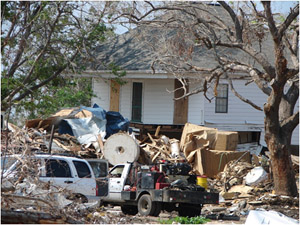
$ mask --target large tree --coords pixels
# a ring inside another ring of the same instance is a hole
[[[87,79],[84,80],[77,78],[73,80],[61,75],[67,71],[79,73],[85,69],[86,62],[93,60],[89,52],[99,45],[109,36],[113,35],[113,29],[105,23],[108,13],[109,5],[106,1],[96,5],[88,2],[48,1],[1,1],[1,63],[2,67],[1,74],[1,105],[2,111],[10,111],[11,105],[15,116],[19,112],[27,111],[26,116],[46,116],[61,107],[74,106],[78,104],[86,104],[90,101],[92,94],[91,86]]]
[[[181,75],[191,70],[200,75],[204,80],[203,85],[199,86],[197,90],[190,91],[183,87],[185,91],[184,97],[201,92],[205,94],[210,85],[216,90],[220,78],[227,79],[231,89],[238,98],[265,113],[265,140],[270,152],[274,183],[276,193],[295,197],[298,193],[290,156],[291,139],[293,131],[299,123],[299,111],[295,106],[298,100],[299,92],[299,63],[298,53],[299,31],[298,21],[299,11],[299,4],[295,3],[287,16],[272,13],[271,2],[266,1],[258,2],[237,2],[230,4],[219,0],[218,6],[200,2],[146,2],[142,3],[128,2],[126,7],[119,6],[120,14],[112,20],[134,24],[139,27],[141,31],[151,26],[151,29],[160,29],[160,32],[153,32],[153,36],[143,39],[148,40],[156,35],[164,33],[169,36],[158,38],[155,43],[164,42],[164,48],[155,49],[157,56],[153,61],[153,69],[159,66],[172,73],[186,86],[187,82]],[[243,73],[248,78],[247,83],[254,82],[257,86],[266,96],[266,103],[261,107],[240,94],[234,88],[231,75],[236,72]],[[198,54],[204,54],[204,49],[215,60],[209,65],[199,66],[199,62],[195,62],[192,57]],[[261,4],[261,11],[256,5]]]

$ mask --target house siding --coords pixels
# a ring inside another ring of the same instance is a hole
[[[167,89],[171,91],[174,89],[174,80],[168,79],[150,79],[143,83],[144,92],[143,113],[143,123],[148,124],[173,124],[174,105],[173,94],[168,92],[167,93]]]
[[[195,94],[189,97],[188,102],[188,122],[191,123],[199,125],[204,125],[204,98],[203,93],[197,93],[199,94]],[[195,86],[198,84],[195,84],[194,82],[190,84],[189,89],[190,90],[192,90],[197,87]]]
[[[248,104],[243,102],[232,93],[229,86],[228,97],[228,113],[215,113],[215,99],[213,98],[211,102],[205,99],[205,103],[204,112],[205,123],[216,124],[216,128],[225,127],[229,130],[244,131],[261,131],[260,140],[260,144],[266,145],[264,138],[264,112],[255,109]],[[237,92],[241,95],[245,97],[250,100],[263,109],[263,104],[267,101],[267,97],[256,85],[252,83],[246,86],[245,85],[245,81],[241,80],[234,80],[233,85]],[[292,142],[293,145],[299,145],[299,125],[293,133]],[[213,97],[212,92],[208,95],[210,99]],[[224,81],[220,81],[220,83],[227,83]]]
[[[257,110],[248,104],[242,101],[231,92],[230,87],[229,86],[228,95],[228,113],[215,113],[215,98],[213,98],[213,94],[209,93],[208,97],[214,99],[210,102],[205,98],[205,121],[214,123],[223,124],[263,124],[264,120],[264,116],[263,112]],[[234,80],[233,83],[234,87],[238,93],[253,102],[257,105],[262,108],[268,97],[258,89],[255,84],[250,84],[246,86],[244,85],[245,81],[239,80]],[[219,83],[227,83],[221,81]]]
[[[215,103],[212,92],[208,93],[208,97],[213,98],[210,103],[201,93],[190,96],[188,101],[188,122],[200,125],[204,125],[218,128],[218,129],[238,131],[261,131],[260,143],[265,145],[264,136],[264,113],[255,109],[246,103],[243,102],[239,99],[229,90],[228,93],[228,113],[215,113]],[[120,113],[126,118],[131,119],[132,82],[143,82],[142,122],[145,124],[173,124],[174,106],[173,93],[167,92],[167,88],[170,91],[174,89],[174,79],[128,79],[126,84],[121,86],[120,91]],[[96,103],[106,110],[109,110],[110,98],[110,81],[105,79],[93,78],[93,89],[96,96],[92,98],[92,103]],[[245,86],[243,80],[234,80],[233,84],[238,93],[246,97],[262,108],[264,103],[267,101],[267,96],[260,91],[255,84],[250,84]],[[299,145],[299,126],[293,131],[292,145]],[[197,84],[191,83],[190,90],[196,87]],[[298,103],[295,109],[300,108]],[[219,83],[226,83],[224,80]]]
[[[91,99],[92,105],[95,103],[107,111],[109,111],[110,97],[110,81],[109,81],[105,79],[97,78],[93,78],[92,83],[93,91],[96,96],[97,97],[92,97],[92,101]]]

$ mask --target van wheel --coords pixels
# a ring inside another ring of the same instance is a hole
[[[68,200],[71,200],[78,203],[88,203],[88,201],[87,197],[81,194],[71,194],[70,196],[66,197]]]
[[[151,198],[152,197],[148,194],[143,194],[138,201],[138,212],[143,216],[153,215],[155,211],[155,205]]]
[[[137,206],[129,205],[125,205],[121,206],[121,208],[122,212],[126,215],[136,215],[138,213],[138,209]]]

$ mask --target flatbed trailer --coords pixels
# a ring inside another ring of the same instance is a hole
[[[200,215],[203,204],[219,204],[219,194],[206,191],[204,188],[193,184],[194,190],[190,190],[185,186],[181,186],[186,189],[182,189],[173,185],[173,186],[168,183],[159,183],[159,177],[163,175],[163,173],[155,172],[143,172],[135,173],[135,176],[132,176],[132,164],[122,164],[114,167],[111,171],[118,170],[122,167],[122,174],[118,178],[112,177],[107,180],[109,188],[107,194],[103,199],[103,203],[121,206],[122,212],[125,214],[134,215],[138,213],[145,216],[158,216],[161,211],[165,210],[169,212],[177,210],[180,216],[187,216],[191,217]]]

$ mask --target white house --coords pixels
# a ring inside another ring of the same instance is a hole
[[[213,97],[212,89],[207,97],[212,99],[210,103],[201,92],[181,100],[173,101],[174,97],[180,95],[180,93],[171,91],[179,87],[180,83],[173,75],[161,70],[153,74],[151,68],[151,64],[154,58],[153,53],[137,38],[139,35],[139,29],[135,29],[120,36],[106,44],[97,48],[95,53],[99,61],[93,64],[83,75],[92,77],[93,81],[93,89],[96,96],[92,98],[92,104],[96,103],[106,110],[118,111],[125,117],[135,123],[141,124],[164,125],[183,125],[187,122],[211,127],[215,127],[221,130],[239,131],[240,138],[246,138],[248,142],[257,140],[260,144],[265,145],[264,136],[264,113],[255,109],[248,104],[243,102],[232,93],[226,80],[221,78],[219,84],[218,97]],[[263,108],[263,104],[267,101],[267,97],[253,82],[245,86],[245,80],[250,79],[246,74],[232,74],[234,88],[241,94],[246,97],[257,105]],[[127,75],[123,78],[127,83],[121,86],[110,80],[114,77],[111,72],[102,65],[112,62],[126,70]],[[190,81],[189,90],[196,88],[203,81],[193,73],[183,74]],[[201,51],[194,59],[204,64],[213,63],[212,56],[207,52]],[[275,57],[270,51],[273,47],[267,42],[262,45],[265,52],[270,59]],[[293,133],[292,144],[299,145],[299,125]],[[157,30],[148,31],[151,38]],[[231,54],[239,54],[235,52]]]
[[[98,77],[93,77],[93,89],[96,96],[92,98],[92,103],[96,103],[106,110],[111,110],[118,111],[125,117],[134,122],[139,122],[145,124],[167,125],[176,124],[183,124],[186,122],[217,128],[221,130],[226,130],[237,131],[247,136],[247,141],[255,140],[257,135],[260,135],[260,144],[265,145],[264,138],[264,113],[255,109],[248,104],[243,102],[230,91],[226,80],[221,80],[219,87],[222,87],[224,95],[220,98],[215,98],[211,95],[212,99],[210,103],[201,92],[191,96],[186,100],[182,101],[173,101],[174,95],[166,90],[173,90],[175,86],[175,80],[172,75],[162,74],[153,75],[149,73],[144,75],[143,73],[137,74],[128,72],[126,79],[127,83],[119,88],[119,92],[116,93],[111,86],[111,80],[108,79],[111,75],[103,73]],[[233,83],[236,90],[258,105],[262,107],[268,97],[258,89],[255,84],[250,84],[246,86],[244,79],[235,79]],[[297,146],[299,142],[299,130],[297,127],[293,133],[292,144]],[[196,81],[190,88],[197,85]],[[254,136],[249,138],[249,135]]]

